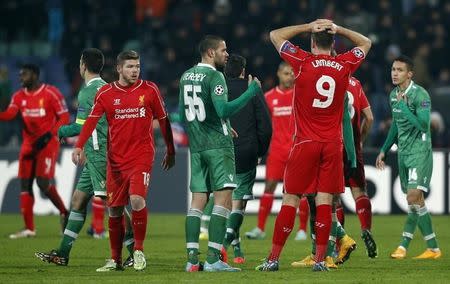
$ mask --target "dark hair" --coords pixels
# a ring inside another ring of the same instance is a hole
[[[280,70],[285,67],[290,67],[290,66],[287,62],[283,61],[281,61],[278,67],[278,70]]]
[[[218,36],[212,35],[206,35],[200,42],[198,46],[198,50],[201,56],[203,56],[208,50],[209,49],[217,49],[221,41],[224,41],[224,39]]]
[[[123,64],[125,60],[137,60],[140,58],[139,53],[133,50],[127,50],[119,53],[117,57],[117,65],[121,65]]]
[[[27,64],[22,64],[20,68],[21,69],[25,69],[30,71],[36,75],[38,78],[40,74],[40,69],[38,65],[31,63],[25,63]]]
[[[227,63],[224,69],[224,71],[225,75],[229,78],[238,78],[246,66],[246,59],[243,57],[239,55],[235,54],[231,54],[228,59]]]
[[[332,47],[334,40],[334,35],[329,33],[328,34],[328,30],[325,30],[320,32],[314,33],[312,33],[311,36],[313,40],[319,48],[323,48],[328,49]]]
[[[81,57],[82,62],[85,64],[88,71],[93,73],[98,74],[102,71],[104,64],[104,56],[102,52],[98,49],[94,48],[87,48],[83,50]]]
[[[394,62],[397,61],[405,63],[407,67],[408,71],[413,71],[414,67],[414,63],[412,59],[411,58],[407,56],[402,54],[403,55],[399,55],[396,59],[395,57]]]

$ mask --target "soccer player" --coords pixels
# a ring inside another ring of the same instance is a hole
[[[138,52],[128,50],[120,53],[117,57],[117,70],[119,74],[119,80],[103,86],[97,93],[92,111],[86,120],[72,154],[72,159],[75,164],[80,165],[84,164],[86,158],[83,148],[101,118],[105,113],[108,126],[107,171],[106,189],[107,193],[107,204],[109,208],[109,233],[112,257],[105,265],[96,271],[101,272],[122,269],[122,244],[124,237],[124,224],[123,215],[125,206],[130,202],[132,210],[132,225],[134,237],[134,269],[138,271],[145,269],[146,261],[143,251],[143,243],[146,235],[147,217],[146,199],[154,157],[154,148],[152,124],[154,118],[158,120],[167,146],[167,151],[162,162],[162,169],[169,170],[175,163],[175,152],[171,128],[164,105],[157,86],[152,82],[139,79],[140,69],[140,58]]]
[[[319,19],[311,23],[287,27],[271,31],[270,36],[272,42],[282,58],[292,66],[296,77],[294,99],[295,138],[285,170],[283,204],[276,220],[270,255],[257,269],[263,271],[276,271],[279,267],[278,260],[286,240],[293,228],[296,213],[301,195],[308,194],[315,194],[316,212],[315,230],[316,238],[316,249],[314,271],[329,271],[324,262],[332,221],[332,203],[333,195],[342,192],[344,187],[342,132],[342,122],[344,121],[344,133],[352,136],[350,119],[345,102],[345,96],[350,74],[355,71],[363,60],[371,45],[371,41],[363,35],[336,25],[330,20]],[[349,39],[356,47],[349,51],[334,57],[330,55],[336,33]],[[302,33],[311,33],[311,53],[305,51],[289,42],[291,38]],[[352,166],[356,168],[356,160],[351,150],[349,156],[352,162]],[[354,146],[350,145],[353,150]]]
[[[234,257],[233,262],[241,264],[245,262],[245,258],[240,246],[240,236],[239,232],[243,221],[247,201],[253,199],[253,187],[256,175],[256,169],[258,162],[267,152],[270,142],[272,133],[271,122],[269,112],[262,93],[256,95],[248,104],[230,118],[230,123],[239,136],[233,139],[236,164],[236,170],[237,188],[233,190],[232,199],[232,210],[228,220],[225,239],[223,244],[225,254],[228,246],[233,245]],[[248,82],[245,78],[246,59],[238,55],[232,54],[229,58],[224,70],[230,99],[233,100],[237,98],[248,89]]]
[[[85,222],[86,214],[86,208],[91,197],[98,197],[102,203],[106,196],[105,181],[106,183],[106,165],[107,161],[106,154],[108,125],[107,127],[106,117],[102,116],[84,148],[87,159],[87,163],[83,169],[72,197],[71,205],[71,209],[66,227],[59,248],[48,253],[42,252],[38,252],[34,255],[40,259],[47,262],[65,266],[68,265],[70,252],[75,241]],[[100,73],[104,65],[104,57],[102,52],[95,48],[86,48],[81,55],[79,69],[81,77],[84,79],[85,85],[78,93],[78,100],[79,104],[76,119],[74,123],[60,127],[58,131],[58,138],[61,140],[66,137],[71,137],[79,135],[83,125],[92,109],[96,92],[107,83],[100,77]],[[127,228],[127,232],[124,240],[127,246],[132,256],[134,242],[131,228]],[[99,222],[103,223],[103,216]],[[128,263],[132,262],[130,257]],[[128,214],[125,215],[129,218]]]
[[[21,187],[20,206],[26,228],[8,236],[13,239],[36,236],[33,215],[34,198],[33,189],[33,182],[35,178],[38,186],[42,193],[46,195],[60,212],[62,230],[67,216],[67,210],[61,198],[56,189],[54,178],[55,166],[59,150],[59,144],[56,135],[59,127],[68,123],[70,119],[64,98],[58,89],[52,85],[41,83],[39,79],[40,70],[38,66],[33,64],[25,64],[20,69],[20,80],[23,88],[19,90],[14,94],[6,111],[0,113],[0,121],[12,120],[19,112],[23,122],[23,142],[19,156],[19,178]]]
[[[192,193],[192,201],[186,217],[186,244],[188,261],[186,265],[186,271],[191,272],[198,271],[200,267],[198,256],[200,223],[202,212],[207,202],[210,193],[214,191],[214,204],[209,225],[209,237],[207,257],[204,266],[204,271],[240,271],[240,269],[232,267],[219,259],[226,230],[226,223],[230,213],[232,198],[232,190],[237,187],[235,171],[235,161],[232,137],[232,131],[228,118],[244,107],[260,90],[259,80],[250,78],[247,91],[233,101],[228,102],[228,89],[223,74],[215,69],[223,67],[226,63],[228,56],[225,40],[217,36],[208,35],[203,38],[199,44],[199,50],[201,57],[201,62],[184,72],[180,79],[179,115],[182,120],[186,122],[189,140],[190,156],[190,189]]]
[[[277,186],[278,182],[282,182],[285,168],[292,142],[293,137],[292,106],[294,76],[291,65],[283,61],[278,65],[277,76],[279,81],[279,85],[265,93],[265,99],[271,115],[273,133],[268,156],[266,162],[266,180],[264,193],[260,199],[258,215],[258,222],[257,227],[250,231],[245,233],[246,237],[250,239],[264,239],[266,235],[265,230],[266,221],[271,211],[274,199],[274,192]],[[298,235],[298,239],[306,239],[306,231],[299,230]]]
[[[424,192],[429,192],[433,166],[430,131],[430,118],[431,102],[428,92],[412,80],[413,74],[413,61],[406,56],[402,55],[393,61],[391,72],[392,83],[396,86],[389,95],[390,104],[392,111],[392,123],[386,139],[376,160],[376,167],[383,170],[385,166],[384,161],[386,154],[395,142],[398,147],[398,163],[401,188],[406,195],[406,199],[408,203],[408,215],[403,229],[402,240],[399,246],[390,256],[395,259],[404,259],[417,225],[427,244],[427,249],[414,259],[436,259],[441,257],[441,252],[438,246],[432,226],[431,217],[425,204]]]

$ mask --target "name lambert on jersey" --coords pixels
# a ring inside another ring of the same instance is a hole
[[[114,118],[117,119],[132,119],[136,118],[145,117],[146,115],[146,111],[144,107],[138,108],[129,108],[119,109],[115,109],[115,114]]]
[[[311,62],[314,68],[322,67],[330,67],[340,71],[342,70],[343,66],[337,62],[332,60],[319,59]]]

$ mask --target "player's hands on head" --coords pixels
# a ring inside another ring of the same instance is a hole
[[[379,170],[384,170],[385,166],[385,162],[384,161],[385,157],[385,153],[384,152],[380,152],[377,157],[376,160],[376,168],[381,169]]]
[[[74,148],[73,152],[72,153],[72,160],[75,165],[82,166],[84,165],[86,161],[86,157],[84,152],[83,149],[79,148]]]
[[[162,169],[167,171],[175,165],[175,155],[173,154],[168,154],[166,153],[161,164]]]
[[[52,137],[52,136],[51,132],[47,132],[41,136],[34,142],[33,147],[35,150],[39,151],[43,149],[48,144]]]
[[[250,73],[248,76],[248,87],[252,82],[256,82],[259,87],[261,88],[261,83],[257,77],[253,77]]]
[[[318,19],[310,23],[311,28],[311,32],[314,33],[321,32],[327,29],[331,29],[333,23],[331,20],[325,19]]]

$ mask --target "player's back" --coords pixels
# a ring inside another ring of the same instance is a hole
[[[271,117],[273,130],[270,147],[271,148],[270,152],[273,152],[275,147],[277,149],[285,149],[288,151],[290,149],[294,131],[292,117],[292,109],[293,89],[283,90],[282,91],[279,87],[275,87],[264,94],[266,102],[268,106]]]
[[[296,136],[302,138],[325,142],[338,141],[342,141],[341,129],[345,95],[348,84],[348,80],[350,73],[337,58],[327,55],[312,55],[306,59],[299,76],[296,80],[295,87],[294,112],[296,127]]]
[[[91,80],[80,90],[78,98],[79,104],[78,112],[81,112],[83,116],[87,117],[87,116],[91,111],[94,103],[95,97],[97,93],[106,83],[102,78],[98,77]],[[108,127],[105,114],[97,123],[96,128],[88,141],[88,145],[95,150],[101,149],[106,149],[107,137],[108,131]]]
[[[234,147],[230,133],[230,125],[228,119],[221,119],[218,115],[214,106],[213,96],[217,96],[215,99],[227,100],[228,92],[223,74],[210,65],[200,63],[185,72],[181,77],[180,82],[180,88],[179,101],[184,110],[181,114],[187,125],[187,130],[189,138],[189,145],[191,152],[197,152],[212,149]]]

